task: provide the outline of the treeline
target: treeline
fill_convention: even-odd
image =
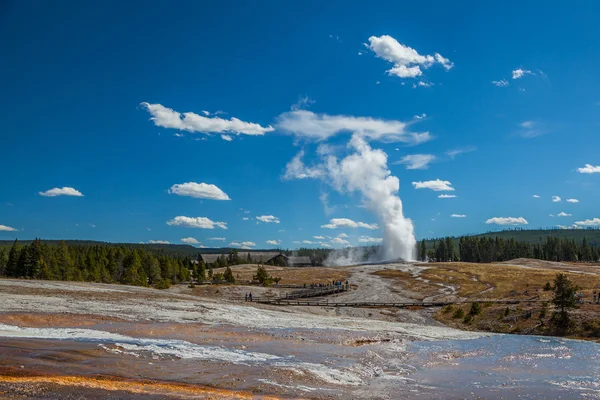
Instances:
[[[8,252],[4,249],[0,249],[0,276],[18,278],[115,283],[142,286],[152,285],[161,288],[167,287],[172,283],[190,280],[190,272],[191,264],[189,259],[172,257],[165,255],[156,255],[142,248],[133,248],[125,246],[96,245],[90,246],[69,246],[63,241],[54,246],[43,243],[37,238],[30,244],[22,246],[16,239]]]
[[[485,237],[462,236],[458,241],[458,249],[455,245],[455,239],[449,237],[433,241],[433,248],[429,249],[425,240],[421,241],[418,247],[418,258],[423,261],[429,260],[438,262],[459,261],[479,263],[486,263],[506,261],[517,258],[532,258],[550,261],[558,261],[591,262],[600,260],[600,248],[590,245],[585,238],[579,243],[574,240],[564,239],[548,236],[544,242],[534,244],[508,239]]]

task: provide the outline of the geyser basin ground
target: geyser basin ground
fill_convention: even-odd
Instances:
[[[600,396],[599,373],[600,345],[593,343],[526,336],[482,335],[436,326],[310,314],[296,309],[263,309],[248,305],[226,304],[191,296],[123,286],[21,281],[0,281],[0,302],[3,312],[0,316],[0,366],[32,375],[46,374],[83,377],[108,376],[108,380],[94,386],[62,385],[68,392],[93,398],[111,382],[125,378],[135,380],[138,389],[142,380],[169,382],[170,387],[151,385],[144,390],[170,398],[184,397],[186,389],[172,384],[184,383],[193,386],[201,399],[206,386],[224,389],[226,397],[271,395],[296,398],[513,398],[519,396],[530,398],[592,398]],[[51,385],[51,393],[61,393],[54,383],[8,382],[5,373],[0,382],[0,390],[24,390],[23,385]],[[118,398],[135,398],[143,392],[129,392],[122,386]],[[369,274],[368,284],[376,286],[378,277]]]

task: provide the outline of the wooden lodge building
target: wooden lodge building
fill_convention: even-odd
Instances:
[[[254,251],[250,252],[238,252],[238,257],[249,264],[254,263],[260,263],[268,265],[274,265],[294,267],[307,267],[312,266],[312,262],[309,256],[288,256],[280,252],[265,252]],[[229,253],[225,254],[214,253],[210,254],[200,253],[197,260],[191,262],[198,263],[202,261],[207,265],[216,263],[219,258],[224,257],[229,259],[230,255]]]

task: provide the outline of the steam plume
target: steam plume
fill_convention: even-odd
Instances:
[[[402,202],[398,195],[400,182],[398,178],[392,175],[387,166],[387,154],[379,149],[372,149],[365,139],[358,134],[354,134],[348,144],[351,154],[340,160],[333,154],[327,155],[324,163],[317,167],[323,174],[316,174],[328,182],[339,192],[360,193],[364,206],[377,216],[384,231],[383,254],[378,255],[378,259],[391,260],[400,258],[406,260],[413,260],[416,242],[412,220],[404,217],[403,212]],[[302,168],[298,169],[300,160],[294,159],[294,167],[300,175],[306,178],[306,174],[302,175]],[[343,262],[348,264],[350,259]],[[287,177],[290,171],[288,166]],[[311,167],[311,172],[316,169]]]

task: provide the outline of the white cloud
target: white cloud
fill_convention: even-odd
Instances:
[[[83,194],[79,191],[73,188],[69,187],[64,187],[60,188],[55,188],[48,190],[44,192],[39,192],[39,195],[47,197],[66,196],[70,196],[83,197]]]
[[[170,244],[170,242],[169,241],[159,240],[150,240],[149,239],[148,244]]]
[[[217,237],[211,237],[213,238],[209,238],[206,240],[217,241],[225,241],[226,239],[227,238]]]
[[[229,246],[234,247],[240,247],[241,245],[240,243],[236,242],[231,242],[230,241]]]
[[[549,214],[549,217],[554,217],[554,215],[553,214]]]
[[[329,224],[322,225],[321,228],[335,229],[342,228],[363,228],[370,229],[375,230],[373,229],[378,229],[378,225],[374,223],[370,224],[362,222],[356,222],[350,219],[346,218],[335,218],[331,219]]]
[[[579,203],[579,200],[578,199],[570,198],[566,200],[567,202],[572,203]]]
[[[333,239],[332,238],[331,243],[342,245],[350,245],[350,243],[346,240],[339,237],[337,237]]]
[[[239,248],[247,250],[251,250],[252,248],[248,246],[242,246]]]
[[[267,240],[266,243],[271,245],[275,245],[276,246],[280,244],[282,242],[279,240]]]
[[[299,179],[315,178],[323,176],[325,172],[321,168],[317,167],[308,167],[303,163],[302,158],[304,156],[304,152],[302,149],[292,160],[287,163],[286,167],[286,171],[283,177],[284,180]]]
[[[379,243],[383,242],[383,238],[376,238],[368,236],[360,236],[358,240],[361,243]]]
[[[329,248],[333,247],[332,246],[328,244],[323,242],[319,242],[319,245],[322,247]]]
[[[229,135],[223,135],[225,134],[221,135],[221,138],[226,141],[230,141],[229,142],[233,140],[233,138]]]
[[[13,232],[18,230],[12,227],[4,225],[0,225],[0,231]]]
[[[291,111],[295,111],[302,110],[307,108],[311,105],[315,103],[315,101],[311,99],[307,96],[300,96],[297,102],[291,106]]]
[[[416,115],[412,118],[419,120],[426,118],[427,115],[424,113],[420,114],[422,115]]]
[[[363,53],[359,51],[358,54],[360,56],[362,56]]]
[[[572,214],[569,214],[564,212],[560,212],[560,213],[556,215],[559,217],[565,217],[572,216]]]
[[[178,137],[184,137],[185,135],[180,133],[176,133],[174,134],[173,135],[173,136]]]
[[[305,244],[313,244],[315,243],[309,240],[303,240],[302,243]]]
[[[323,236],[313,236],[314,239],[320,240],[324,240],[326,238]]]
[[[540,198],[540,196],[539,195],[535,195],[534,193],[533,198]]]
[[[248,221],[249,219],[249,217],[244,217],[242,218],[244,221]]]
[[[412,85],[413,88],[420,87],[430,87],[434,84],[422,81],[418,81],[418,83]]]
[[[552,202],[560,202],[562,201],[561,198],[562,197],[556,196],[552,196]]]
[[[434,161],[437,158],[433,155],[429,154],[415,154],[411,155],[407,155],[403,157],[400,161],[393,163],[396,164],[406,164],[406,169],[410,170],[417,169],[427,169],[430,163]]]
[[[364,45],[376,54],[376,56],[394,64],[393,67],[386,72],[390,75],[394,75],[403,78],[412,78],[423,75],[421,68],[426,69],[435,64],[440,64],[448,71],[453,65],[448,59],[443,57],[438,53],[431,55],[421,55],[415,50],[398,42],[396,39],[388,35],[383,35],[379,37],[373,36],[369,37],[369,44]]]
[[[494,217],[494,218],[487,219],[486,224],[510,225],[524,225],[528,224],[528,221],[522,217]]]
[[[191,112],[180,113],[164,106],[160,104],[151,104],[144,102],[140,104],[152,115],[151,119],[156,126],[192,132],[215,133],[227,133],[253,135],[263,135],[268,132],[275,131],[272,126],[264,127],[258,124],[244,121],[233,117],[228,120],[217,117],[202,116]]]
[[[532,128],[535,124],[535,122],[533,121],[525,121],[521,123],[520,126],[524,128]]]
[[[505,87],[509,85],[508,81],[502,79],[498,81],[492,81],[492,85],[493,84],[498,87]]]
[[[341,115],[318,114],[305,110],[298,110],[284,113],[278,116],[276,125],[279,130],[293,134],[297,137],[309,140],[322,141],[341,133],[355,133],[367,139],[389,142],[401,142],[415,144],[426,142],[432,138],[429,132],[417,133],[407,131],[408,124],[397,120],[386,120],[367,117],[360,117]]]
[[[166,223],[171,226],[179,226],[191,228],[213,229],[216,227],[227,229],[227,223],[223,222],[215,222],[205,217],[197,217],[177,216]]]
[[[562,225],[558,225],[556,226],[560,229],[583,229],[579,226],[574,224],[569,226]]]
[[[600,173],[600,166],[594,166],[590,164],[585,164],[585,167],[577,168],[577,170],[579,173],[590,174],[596,173]]]
[[[210,112],[203,110],[201,111],[205,116],[209,116],[210,114]]]
[[[530,120],[526,120],[519,124],[521,129],[517,132],[521,137],[528,138],[532,138],[537,137],[546,133],[547,133],[547,129],[540,128],[540,124],[538,122]]]
[[[451,182],[447,181],[443,181],[439,179],[434,180],[422,182],[421,181],[417,182],[411,182],[415,189],[430,189],[436,191],[452,191],[456,190],[451,186]]]
[[[279,217],[278,219],[277,217],[270,215],[262,215],[264,216],[260,216],[256,217],[257,220],[266,223],[280,223]]]
[[[461,154],[472,152],[476,150],[477,150],[477,148],[473,146],[469,146],[469,147],[460,148],[447,151],[445,154],[452,159]]]
[[[185,238],[180,238],[181,242],[188,244],[199,244],[200,242],[196,239],[192,237],[189,237]]]
[[[523,77],[524,75],[528,74],[535,75],[535,74],[528,70],[524,70],[524,69],[519,68],[512,71],[512,79],[519,79]]]
[[[337,236],[343,238],[348,238],[349,236],[345,233],[341,233]]]
[[[451,214],[450,217],[455,218],[466,218],[466,215],[462,214]]]
[[[578,226],[600,226],[600,218],[595,218],[591,219],[587,219],[583,221],[576,221],[574,224]]]
[[[445,194],[441,194],[437,196],[439,197],[437,198],[454,198],[458,197],[455,195]]]
[[[91,224],[90,222],[89,227],[94,228],[96,228],[96,225],[95,224]]]
[[[241,243],[242,246],[251,247],[255,247],[256,245],[256,243],[249,241],[245,241]]]
[[[191,182],[173,185],[168,191],[171,194],[175,194],[181,196],[187,196],[197,198],[202,198],[216,200],[231,200],[228,195],[215,185],[211,184]]]

